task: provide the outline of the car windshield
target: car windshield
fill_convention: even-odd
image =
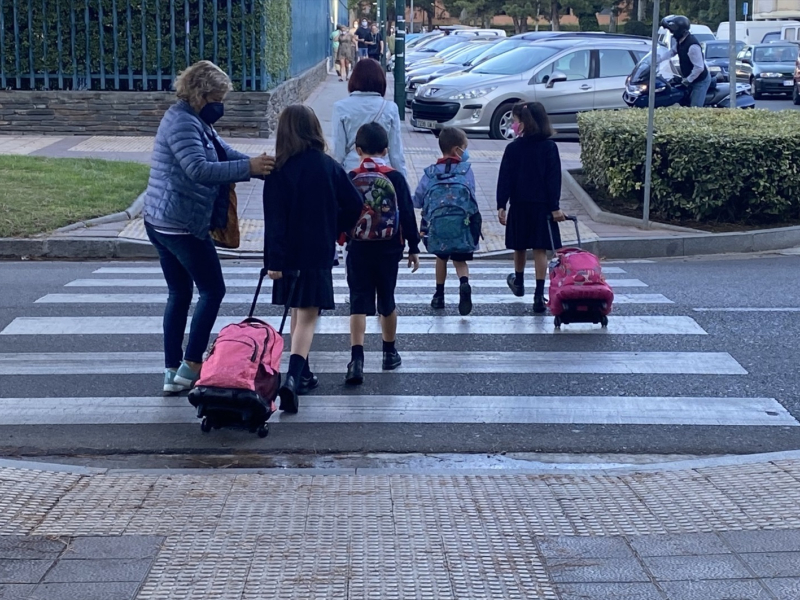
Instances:
[[[793,63],[797,59],[798,53],[798,49],[794,47],[779,47],[756,48],[753,53],[753,60],[758,63]]]
[[[429,33],[423,34],[408,44],[407,49],[415,48],[415,50],[419,50],[436,40],[443,38],[443,34],[435,32],[433,33]]]
[[[484,51],[474,62],[478,64],[485,62],[495,57],[503,54],[511,50],[524,45],[524,40],[518,39],[517,40],[509,39],[493,45],[487,50]]]
[[[417,47],[418,51],[434,53],[444,50],[458,44],[464,43],[464,39],[459,39],[459,36],[446,36],[433,41],[423,47]]]
[[[455,56],[465,51],[469,48],[469,43],[463,42],[441,51],[436,54],[435,57],[445,60]]]
[[[726,41],[725,43],[709,43],[705,44],[704,53],[706,59],[710,59],[729,58],[729,45]],[[736,42],[736,55],[744,48],[744,42]]]
[[[444,62],[447,64],[456,64],[461,65],[466,64],[476,57],[482,54],[486,49],[486,44],[468,44],[466,48],[451,56]]]
[[[534,46],[532,45],[515,49],[487,61],[472,71],[471,73],[501,75],[514,75],[523,73],[538,65],[543,61],[557,53],[561,49],[545,46]]]
[[[698,42],[702,42],[713,41],[717,39],[713,34],[709,33],[693,33],[694,37],[696,38]]]

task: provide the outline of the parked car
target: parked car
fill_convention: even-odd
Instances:
[[[729,81],[729,49],[730,45],[728,41],[710,41],[708,42],[702,42],[701,45],[703,52],[710,74],[718,80],[725,82]],[[738,54],[745,46],[744,42],[736,41],[736,53]]]
[[[466,46],[440,63],[420,66],[417,64],[414,69],[406,74],[406,105],[410,108],[417,87],[422,84],[427,83],[444,75],[466,71],[470,69],[474,60],[484,54],[489,48],[497,43],[496,41],[476,40],[475,42]]]
[[[412,105],[412,126],[436,131],[452,125],[474,133],[488,133],[494,139],[511,139],[511,108],[519,101],[538,101],[544,105],[558,134],[577,132],[577,114],[582,111],[625,108],[622,98],[626,80],[638,61],[648,52],[650,42],[645,40],[623,40],[610,37],[577,38],[559,36],[552,39],[529,43],[489,60],[465,73],[446,75],[418,87]]]
[[[448,35],[437,39],[421,47],[416,48],[405,56],[406,71],[409,71],[412,66],[418,62],[432,58],[436,54],[460,44],[465,44],[469,42],[469,38],[459,35]],[[484,39],[477,36],[472,39]],[[497,39],[493,35],[492,39]]]
[[[737,81],[745,82],[750,84],[754,98],[759,99],[765,94],[792,94],[795,86],[794,81],[795,68],[798,57],[798,45],[788,43],[776,43],[760,44],[744,47],[737,57],[736,70]]]

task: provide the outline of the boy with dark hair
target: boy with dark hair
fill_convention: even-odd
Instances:
[[[346,383],[354,386],[363,383],[366,316],[376,315],[376,301],[382,329],[383,349],[382,370],[396,370],[402,362],[395,346],[397,318],[394,296],[399,266],[407,242],[409,252],[408,265],[414,273],[419,267],[419,234],[409,188],[403,174],[390,168],[385,160],[389,143],[387,131],[377,123],[367,123],[358,130],[355,142],[357,152],[362,161],[360,167],[350,173],[351,180],[362,195],[364,202],[360,219],[348,236],[346,263],[347,280],[350,291],[351,360],[347,368]]]
[[[422,219],[422,229],[428,251],[436,255],[436,290],[431,302],[433,309],[443,309],[445,305],[445,285],[448,261],[452,260],[459,278],[459,314],[466,316],[472,311],[471,288],[469,281],[469,270],[467,262],[473,260],[473,254],[479,243],[482,220],[477,204],[475,179],[469,163],[468,140],[463,130],[456,128],[444,128],[440,133],[438,142],[443,156],[436,163],[425,169],[414,196],[414,208],[423,208]]]

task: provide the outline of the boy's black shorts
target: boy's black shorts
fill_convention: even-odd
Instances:
[[[436,257],[440,259],[445,261],[450,260],[457,262],[463,262],[472,261],[474,257],[474,253],[455,253],[450,255],[446,254],[435,254]]]
[[[394,295],[399,269],[399,262],[403,255],[403,249],[398,246],[390,249],[381,247],[382,242],[361,242],[349,244],[346,261],[347,271],[347,280],[350,291],[350,314],[374,316],[376,312],[376,296],[377,298],[377,313],[383,316],[390,316],[396,309]]]

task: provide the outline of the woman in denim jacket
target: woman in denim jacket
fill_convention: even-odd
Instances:
[[[147,235],[157,251],[169,294],[164,316],[165,393],[178,393],[191,387],[199,377],[200,368],[225,291],[222,271],[210,230],[224,225],[227,217],[230,184],[268,175],[275,161],[265,155],[253,158],[236,151],[219,138],[212,126],[224,113],[223,99],[232,88],[231,80],[220,68],[208,61],[199,61],[181,73],[175,83],[178,102],[167,110],[157,132],[152,156],[150,177],[145,196],[144,218]],[[192,318],[188,343],[184,353],[183,340],[195,284],[199,291],[199,299]]]
[[[400,172],[407,178],[407,174],[401,132],[401,123],[397,106],[394,102],[384,99],[387,85],[385,74],[379,62],[372,59],[362,59],[355,65],[348,86],[350,96],[335,103],[333,107],[332,123],[333,157],[348,172],[358,168],[361,162],[355,147],[355,139],[360,126],[377,121],[387,132],[389,137],[388,160],[391,167]]]

